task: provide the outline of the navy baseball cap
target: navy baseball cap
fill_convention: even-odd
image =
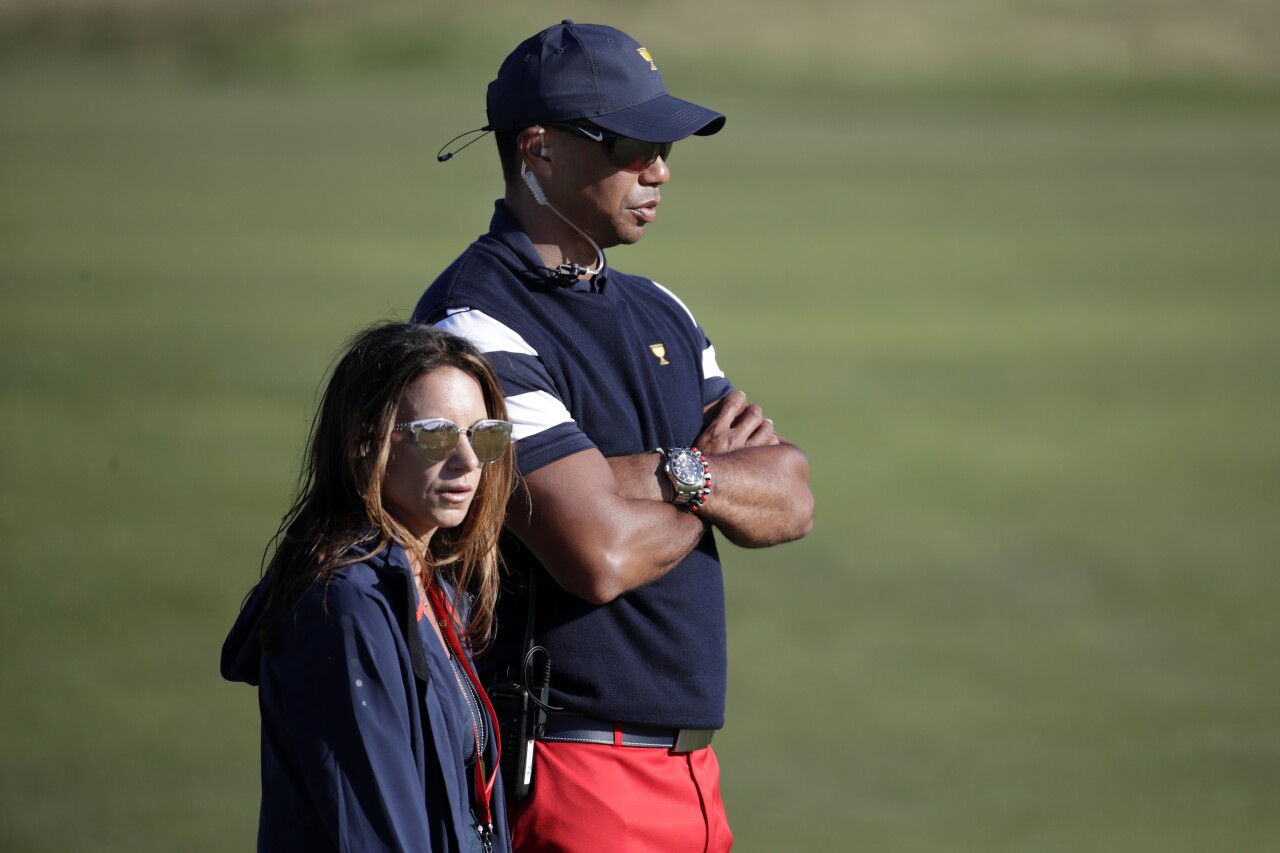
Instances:
[[[613,27],[564,21],[522,42],[502,64],[487,93],[488,130],[511,131],[538,124],[587,120],[614,133],[648,142],[673,142],[691,135],[711,135],[721,130],[726,120],[722,114],[669,95],[651,54],[631,37]]]

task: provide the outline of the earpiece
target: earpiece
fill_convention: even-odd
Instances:
[[[520,168],[521,176],[538,205],[548,206],[549,202],[535,174],[529,171],[522,160]],[[546,159],[549,150],[545,142],[545,131],[539,126],[538,130],[540,146],[539,157]]]
[[[536,176],[533,172],[528,171],[524,164],[521,162],[521,175],[535,200],[540,205],[545,206],[550,205],[544,192],[541,187]]]

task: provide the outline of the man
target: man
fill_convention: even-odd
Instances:
[[[692,135],[714,135],[725,123],[723,115],[669,95],[650,51],[616,28],[563,22],[523,42],[504,62],[487,93],[488,130],[495,131],[506,184],[487,235],[480,237],[427,289],[413,316],[468,337],[488,354],[502,379],[524,485],[508,511],[506,561],[521,581],[504,590],[498,636],[481,665],[487,671],[529,679],[528,647],[534,642],[549,654],[551,712],[535,747],[532,793],[513,805],[512,834],[516,850],[615,851],[721,851],[731,846],[710,734],[723,726],[727,667],[723,582],[713,529],[744,548],[769,546],[806,536],[814,521],[806,458],[722,374],[710,343],[682,301],[653,281],[607,268],[602,249],[638,241],[656,220],[673,143]]]

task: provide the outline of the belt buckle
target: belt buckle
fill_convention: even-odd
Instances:
[[[704,749],[711,744],[714,733],[712,729],[697,730],[693,729],[679,729],[674,745],[670,752],[674,754],[687,753]]]

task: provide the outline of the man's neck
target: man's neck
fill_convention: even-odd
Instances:
[[[599,259],[592,244],[547,207],[536,204],[527,192],[522,192],[520,187],[506,194],[504,202],[532,243],[543,263],[549,269],[556,269],[564,265],[575,264],[585,269],[595,267]]]

